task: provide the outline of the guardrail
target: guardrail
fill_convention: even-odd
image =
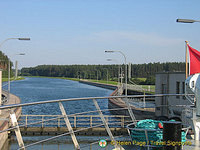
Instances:
[[[62,115],[21,115],[20,119],[17,121],[19,121],[19,125],[22,125],[26,127],[43,127],[41,128],[48,127],[66,127],[66,125],[64,119]],[[102,121],[99,115],[72,115],[74,116],[69,116],[70,124],[71,122],[72,127],[76,128],[79,127],[92,127],[102,123]],[[104,115],[105,118],[109,125],[109,127],[118,127],[123,128],[130,122],[130,118],[129,116],[117,115]],[[41,122],[37,124],[31,124],[31,123],[35,123],[33,122]],[[101,127],[104,128],[104,126]]]
[[[12,127],[0,131],[0,133],[10,131],[14,129],[18,142],[20,148],[18,149],[24,149],[31,146],[44,142],[63,136],[67,135],[71,135],[72,140],[76,149],[80,149],[76,138],[74,133],[80,132],[84,130],[91,129],[95,127],[99,127],[103,125],[105,128],[107,133],[112,141],[116,141],[112,133],[110,128],[109,128],[112,123],[116,125],[119,123],[121,127],[125,127],[126,117],[124,116],[120,117],[120,119],[118,119],[118,123],[115,122],[116,120],[111,123],[110,118],[115,118],[115,119],[120,116],[112,116],[114,117],[104,115],[103,111],[104,112],[112,109],[101,110],[98,104],[97,99],[101,100],[110,99],[125,98],[126,102],[128,98],[136,99],[134,98],[153,97],[174,96],[185,96],[185,94],[157,94],[155,95],[124,95],[118,96],[96,97],[91,97],[77,98],[61,99],[53,100],[39,101],[27,103],[19,104],[15,104],[0,106],[0,110],[6,110],[4,111],[11,110],[10,115],[12,126]],[[41,124],[40,126],[44,127],[52,124],[48,121],[53,120],[57,120],[54,124],[59,127],[63,124],[62,119],[66,120],[65,121],[65,125],[67,126],[68,130],[67,132],[42,140],[39,141],[25,146],[20,132],[20,128],[31,126],[34,124]],[[61,111],[63,115],[58,115],[51,119],[45,118],[50,115],[41,115],[37,116],[36,119],[40,119],[40,121],[36,120],[36,122],[30,122],[30,118],[28,117],[35,115],[21,115],[25,117],[24,122],[23,121],[21,122],[25,125],[18,125],[16,114],[10,109],[24,107],[34,105],[46,104],[48,103],[58,103]],[[94,104],[96,108],[96,111],[93,111],[81,112],[81,114],[97,113],[100,115],[86,115],[75,114],[67,115],[67,114],[62,104],[62,102],[74,101],[85,101],[83,100],[88,100],[93,101]],[[138,120],[136,120],[132,111],[131,107],[128,102],[124,104],[126,104],[126,108],[116,108],[111,110],[116,110],[127,109],[131,117],[131,121],[135,123]],[[88,127],[80,129],[73,131],[72,127],[84,126],[87,125]],[[120,145],[115,144],[114,147],[117,148],[121,148]],[[166,106],[160,105],[162,106],[156,106],[159,107],[166,107]],[[98,123],[98,120],[101,122],[102,123]],[[41,116],[41,118],[37,118],[37,117]],[[98,124],[99,125],[95,125],[97,122]],[[80,115],[80,119],[79,116]]]
[[[151,89],[151,86],[148,86],[148,89],[143,88],[142,85],[137,85],[127,84],[127,88],[130,90],[142,92],[155,92],[155,89]]]

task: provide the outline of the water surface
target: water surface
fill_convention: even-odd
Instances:
[[[29,77],[24,80],[15,81],[11,83],[11,93],[15,94],[21,98],[21,103],[35,102],[47,100],[66,99],[70,98],[89,97],[98,97],[109,96],[112,92],[112,90],[110,90],[85,84],[74,81],[61,79],[49,78],[31,78]],[[23,107],[23,109],[22,113],[25,114],[49,114],[53,115],[61,113],[58,106],[58,103],[54,103],[52,104],[46,104]],[[96,110],[91,100],[86,100],[82,101],[76,101],[64,102],[63,104],[65,107],[68,114],[71,114],[86,111]],[[101,109],[106,109],[108,104],[108,100],[98,100],[99,106],[100,104]]]
[[[63,99],[85,97],[99,97],[108,96],[114,91],[106,89],[85,84],[75,81],[59,79],[49,78],[33,78],[28,77],[23,80],[11,82],[11,93],[15,94],[21,98],[21,103],[37,102],[39,101],[50,100]],[[28,148],[30,150],[34,149],[53,150],[60,149],[58,150],[66,149],[70,150],[75,148],[74,147],[70,138],[71,137],[67,136],[47,142]],[[36,114],[34,115],[41,114],[50,115],[61,114],[60,109],[59,111],[58,102],[53,104],[46,104],[23,107],[22,112],[24,114]],[[72,114],[87,111],[97,110],[91,100],[85,100],[83,101],[78,101],[62,102],[66,110],[67,114]],[[107,138],[105,137],[88,137],[80,136],[77,137],[80,142],[81,147],[85,149],[98,149],[100,148],[97,143],[92,146],[87,147],[89,143],[95,142],[102,138]],[[31,137],[23,137],[25,145],[29,144],[36,141],[49,138],[45,136],[39,136]],[[98,100],[98,103],[101,109],[107,109],[108,103],[108,99]],[[8,149],[18,149],[17,141],[13,136]],[[111,145],[106,148],[111,150]],[[105,112],[105,114],[110,114],[109,112]],[[4,88],[7,89],[6,85]]]

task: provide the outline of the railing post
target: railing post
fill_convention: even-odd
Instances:
[[[44,116],[42,116],[42,129],[44,126],[43,122],[44,120]]]
[[[28,116],[26,114],[25,119],[25,125],[27,129],[28,120]]]
[[[96,100],[97,99],[93,99],[93,102],[96,108],[103,123],[109,136],[112,142],[113,140],[115,149],[125,150],[124,149],[122,146],[118,145],[116,140],[114,138],[114,136],[113,136],[111,131],[105,118]]]
[[[60,127],[60,118],[58,118],[58,127]]]
[[[109,124],[108,115],[106,118],[107,123]]]
[[[121,116],[121,127],[124,128],[124,116]]]
[[[132,109],[130,105],[127,97],[126,96],[124,100],[126,105],[127,105],[128,109],[128,111],[133,122],[135,125],[137,123],[136,119],[133,113]]]
[[[74,128],[76,128],[76,114],[74,117]]]
[[[90,127],[92,127],[92,125],[93,119],[92,121],[92,116],[90,116]]]
[[[24,145],[24,144],[21,134],[19,126],[17,120],[16,116],[13,110],[11,110],[10,115],[11,122],[13,127],[15,127],[14,132],[15,130],[16,139],[17,137],[18,144],[20,148],[21,149],[25,150]]]
[[[145,94],[145,90],[144,92],[144,96],[143,101],[143,106],[145,109],[146,105]]]
[[[73,142],[76,150],[80,150],[80,147],[77,140],[73,130],[70,122],[65,110],[64,107],[61,102],[59,102],[59,106],[65,121],[66,125],[71,136]]]

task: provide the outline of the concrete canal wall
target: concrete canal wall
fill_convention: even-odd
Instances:
[[[0,124],[0,129],[1,131],[7,129],[12,125],[9,124],[9,120],[10,110],[1,110],[0,119],[1,117]],[[0,150],[3,150],[8,149],[8,133],[9,131],[1,133],[0,134]],[[20,98],[12,94],[10,94],[10,100],[6,105],[16,104],[21,102]],[[22,109],[21,108],[20,106],[19,108],[17,108],[13,109],[16,115],[17,119],[20,117]],[[4,95],[5,93],[5,95],[8,93],[3,92]]]
[[[124,109],[122,108],[127,108],[127,106],[123,100],[121,99],[123,98],[109,98],[108,107],[110,109],[123,109],[121,110],[115,110],[110,112],[113,114],[118,115],[122,115],[129,116],[129,114],[128,109]],[[138,108],[132,105],[131,106],[132,111],[135,116],[137,120],[150,119],[156,118],[155,117],[155,108]],[[115,96],[117,92],[117,90],[116,90],[109,96]]]
[[[155,108],[137,108],[132,105],[131,108],[136,118],[136,119],[140,120],[149,118],[151,119],[155,117]],[[111,109],[115,109],[120,108],[122,109],[127,107],[123,100],[120,98],[114,98],[116,99],[111,98],[113,99],[108,99],[108,108]],[[107,84],[92,82],[85,80],[81,80],[80,83],[83,83],[95,86],[110,89],[115,91],[109,96],[115,96],[117,93],[117,86]],[[127,109],[122,110],[112,111],[111,112],[112,114],[117,115],[124,115],[129,116],[129,113]],[[131,95],[143,95],[143,93],[141,92],[130,90],[128,90],[128,94]]]
[[[81,80],[78,82],[82,83],[95,86],[98,87],[107,88],[105,89],[115,90],[117,87],[117,85],[105,84],[96,82],[92,82],[85,80]]]

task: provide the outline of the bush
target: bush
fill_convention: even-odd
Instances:
[[[149,78],[148,76],[144,84],[147,85],[155,85],[155,77],[154,76],[150,76]]]

